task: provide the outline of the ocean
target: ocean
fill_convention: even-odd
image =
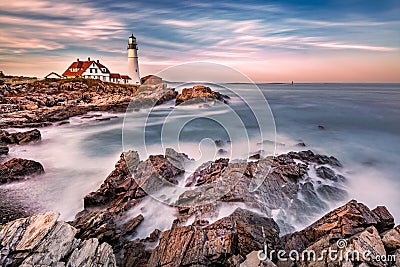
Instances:
[[[61,219],[72,220],[77,212],[83,209],[83,197],[90,192],[96,190],[112,170],[122,151],[132,149],[139,151],[141,159],[146,159],[148,154],[160,153],[168,146],[185,153],[196,161],[187,175],[203,162],[220,157],[229,157],[233,160],[244,159],[253,154],[269,155],[309,149],[317,153],[335,156],[343,165],[342,173],[348,178],[349,198],[340,203],[327,203],[331,209],[354,198],[372,208],[384,204],[398,221],[400,217],[400,199],[398,195],[400,188],[400,84],[296,84],[232,84],[210,85],[212,89],[229,96],[228,104],[196,104],[174,108],[174,100],[163,104],[151,111],[144,109],[132,109],[127,114],[101,113],[102,117],[94,116],[69,118],[69,124],[41,128],[42,141],[33,145],[11,147],[9,156],[31,159],[41,162],[45,168],[46,174],[25,181],[0,186],[8,193],[5,197],[22,202],[28,208],[36,211],[53,210],[61,212]],[[170,214],[161,224],[168,224],[174,218]],[[190,85],[170,84],[179,90]],[[153,201],[147,205],[162,205]],[[109,118],[109,120],[97,120],[100,118]],[[91,115],[101,115],[96,111]],[[172,209],[165,208],[167,214]],[[299,146],[303,142],[305,147]]]

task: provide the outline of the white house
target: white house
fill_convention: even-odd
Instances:
[[[95,61],[88,58],[88,61],[82,61],[78,59],[70,65],[67,69],[62,75],[65,78],[71,78],[80,77],[84,78],[97,79],[108,82],[121,83],[125,83],[125,84],[129,83],[130,77],[116,73],[117,74],[111,74],[108,68],[99,62],[99,60]]]

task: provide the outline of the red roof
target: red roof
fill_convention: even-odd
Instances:
[[[103,73],[110,73],[109,69],[107,67],[100,63],[95,61],[82,61],[78,60],[78,61],[73,62],[62,75],[63,76],[68,76],[66,77],[75,76],[79,76],[93,63],[94,63],[99,67]],[[69,70],[72,69],[79,69],[75,72],[73,72]],[[105,72],[101,69],[105,68]]]
[[[110,78],[116,78],[120,79],[121,77],[122,76],[118,73],[110,73]]]
[[[127,80],[131,80],[131,78],[127,75],[121,75],[121,78]]]
[[[110,73],[110,72],[107,67],[106,67],[102,64],[98,62],[96,62],[96,63],[100,69],[105,68],[106,70],[107,71],[103,72],[103,69],[102,72],[105,73],[109,73]]]
[[[93,61],[76,61],[72,63],[62,75],[63,76],[79,76],[91,65]],[[75,72],[70,71],[70,69],[74,69],[79,69]]]

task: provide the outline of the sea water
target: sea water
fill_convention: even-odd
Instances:
[[[356,199],[372,208],[384,204],[399,221],[400,215],[400,199],[398,195],[400,188],[400,84],[257,84],[259,92],[255,92],[254,85],[245,84],[210,85],[213,89],[230,96],[228,108],[222,104],[211,105],[202,103],[176,108],[174,101],[167,102],[150,111],[143,109],[133,111],[128,114],[101,113],[102,117],[111,119],[99,121],[97,117],[75,117],[69,119],[69,124],[41,128],[42,141],[32,145],[12,146],[8,157],[19,157],[36,160],[43,164],[46,174],[27,180],[0,186],[7,196],[21,202],[28,208],[36,211],[53,210],[60,211],[62,219],[71,220],[77,212],[83,209],[83,197],[90,192],[96,190],[112,170],[123,150],[132,149],[139,151],[142,161],[150,154],[162,153],[166,147],[174,147],[195,160],[193,170],[203,162],[221,157],[230,157],[234,159],[246,159],[253,153],[274,154],[310,149],[317,153],[336,156],[344,166],[341,171],[349,180],[349,198],[340,203],[331,203],[331,209],[351,199]],[[186,122],[184,126],[179,128],[179,136],[163,135],[163,129],[173,130],[183,117]],[[264,113],[268,127],[260,128],[254,116],[254,109]],[[165,230],[175,217],[171,216],[171,222],[163,222]],[[180,90],[186,85],[170,84]],[[269,145],[276,140],[276,151]],[[246,103],[237,95],[246,96]],[[298,147],[299,142],[305,143],[306,147]],[[267,144],[260,152],[260,144]],[[260,98],[260,92],[269,103]],[[237,113],[239,120],[231,115]]]

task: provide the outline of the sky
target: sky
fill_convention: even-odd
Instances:
[[[212,62],[228,66],[246,75],[256,82],[375,82],[400,82],[400,0],[375,0],[297,1],[293,0],[275,1],[168,1],[138,0],[134,1],[76,0],[67,1],[49,0],[0,0],[0,69],[7,74],[43,77],[51,71],[62,73],[75,59],[98,59],[113,72],[127,73],[127,39],[132,33],[136,36],[139,48],[140,76],[158,73],[164,69],[182,63],[196,61]]]

